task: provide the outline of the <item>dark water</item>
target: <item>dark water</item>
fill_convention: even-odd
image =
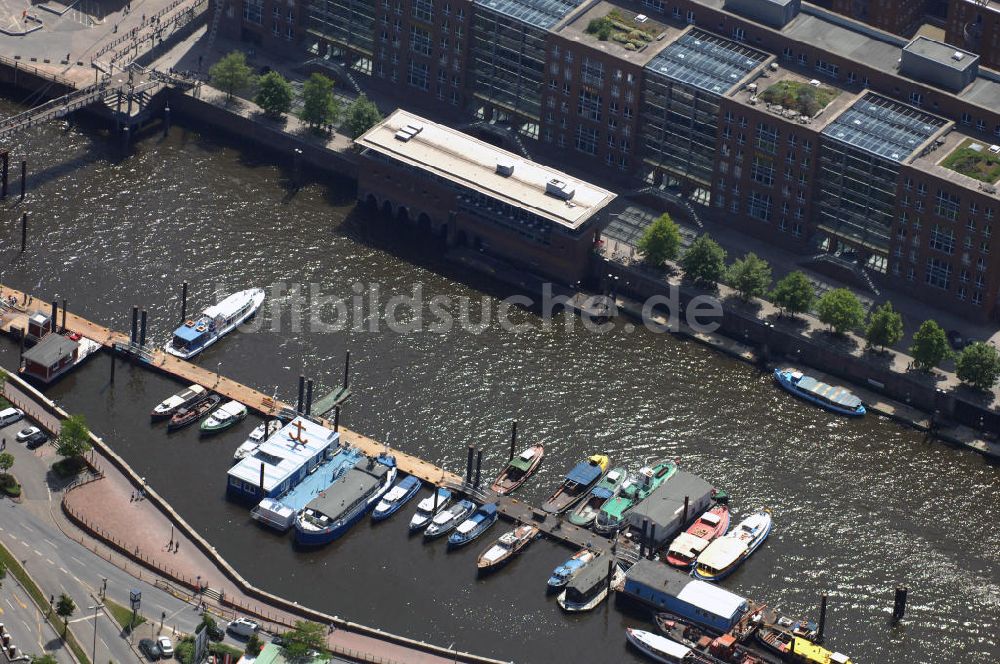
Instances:
[[[579,328],[508,332],[493,324],[480,333],[318,332],[308,326],[309,302],[296,328],[285,296],[268,300],[285,312],[273,331],[270,311],[259,317],[267,331],[231,336],[198,359],[204,365],[292,401],[299,371],[316,378],[320,394],[339,384],[344,350],[351,349],[354,395],[343,415],[348,426],[462,473],[467,443],[483,445],[486,474],[493,475],[505,460],[509,420],[519,418],[522,441],[544,440],[548,454],[540,474],[524,488],[523,498],[538,503],[579,456],[601,450],[630,468],[667,456],[733,493],[737,517],[765,505],[773,510],[776,527],[767,544],[724,586],[795,614],[816,614],[820,592],[831,593],[828,643],[860,662],[995,662],[1000,660],[999,472],[976,455],[924,442],[921,435],[877,417],[848,422],[790,399],[756,371],[699,347],[645,331],[592,334]],[[127,158],[115,152],[98,132],[51,126],[21,137],[12,154],[31,153],[31,250],[17,255],[19,207],[5,206],[0,259],[4,282],[46,297],[67,298],[73,310],[124,330],[132,303],[148,307],[153,340],[163,342],[179,316],[180,281],[191,282],[193,308],[211,304],[217,283],[230,290],[281,282],[317,285],[324,295],[351,296],[354,283],[379,283],[383,300],[422,284],[424,296],[505,296],[504,291],[435,263],[434,248],[369,224],[353,207],[351,187],[335,181],[313,182],[294,193],[288,172],[235,141],[217,142],[177,127],[168,138],[146,137]],[[344,539],[318,552],[296,552],[288,539],[256,528],[244,509],[224,501],[225,473],[233,450],[255,422],[205,443],[189,430],[170,436],[148,424],[147,410],[178,386],[158,375],[120,367],[115,386],[108,386],[108,359],[100,356],[49,391],[72,411],[84,413],[91,424],[252,582],[302,603],[410,636],[519,662],[638,662],[624,645],[623,627],[637,622],[606,606],[584,616],[566,617],[544,591],[546,575],[571,552],[539,541],[504,571],[477,581],[473,561],[482,545],[455,554],[407,537],[404,515],[378,526],[361,523]],[[894,585],[911,587],[907,620],[898,628],[888,625]],[[518,310],[515,320],[537,324],[536,314]],[[5,343],[2,360],[9,366],[17,351]]]

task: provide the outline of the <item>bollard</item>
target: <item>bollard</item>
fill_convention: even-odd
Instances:
[[[27,231],[28,213],[24,212],[22,215],[21,234],[21,252],[23,253],[26,249]]]
[[[307,382],[306,393],[306,397],[304,405],[304,414],[308,417],[311,413],[311,408],[313,397],[313,379],[309,378]]]
[[[131,334],[130,337],[130,346],[136,343],[138,331],[138,314],[139,310],[138,306],[133,305],[132,310]]]
[[[481,470],[482,454],[482,450],[478,450],[477,453],[475,473],[475,478],[474,487],[478,488],[480,484]]]
[[[26,160],[21,160],[21,185],[20,198],[23,199],[26,193],[26,184],[27,162]]]
[[[827,605],[828,597],[826,593],[822,593],[821,598],[820,613],[817,636],[817,642],[822,643],[824,639],[825,626],[827,611]]]
[[[185,280],[182,285],[182,292],[181,315],[181,323],[183,324],[186,320],[187,301],[188,289],[188,284]]]
[[[340,407],[339,405],[335,407],[334,431],[337,432],[339,431]]]
[[[904,617],[906,606],[908,590],[907,586],[898,586],[895,591],[893,614],[893,622],[898,622]]]
[[[304,375],[300,374],[299,378],[298,389],[298,396],[296,409],[296,413],[301,414],[303,413],[304,403],[304,399],[305,379]]]
[[[517,420],[514,420],[512,424],[512,430],[510,448],[510,455],[509,459],[512,460],[515,454],[517,434]]]

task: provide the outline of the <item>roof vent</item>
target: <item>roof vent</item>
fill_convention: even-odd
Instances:
[[[643,14],[639,14],[635,16],[634,21],[635,23],[640,24],[644,23],[648,21],[648,17]]]
[[[512,160],[502,160],[497,162],[496,168],[496,172],[500,175],[507,177],[511,176],[513,173],[515,165]]]
[[[951,56],[953,60],[957,61],[961,61],[964,57],[964,53],[960,51],[953,51],[955,52]]]
[[[573,198],[575,191],[571,185],[561,180],[553,179],[546,182],[546,193],[562,200],[569,200]]]
[[[809,85],[813,87],[817,87],[817,88],[821,86],[821,82],[817,79],[813,79],[809,81]]]
[[[410,123],[406,125],[395,133],[395,138],[403,142],[407,142],[422,131],[423,126]]]

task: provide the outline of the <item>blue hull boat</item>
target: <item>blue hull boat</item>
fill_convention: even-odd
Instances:
[[[587,548],[580,550],[564,563],[555,568],[547,583],[547,590],[551,592],[561,591],[568,583],[584,566],[595,558],[595,554]]]
[[[454,532],[448,537],[448,548],[458,548],[472,542],[484,533],[497,521],[499,516],[496,503],[487,503],[480,507],[473,515],[457,526]]]
[[[775,369],[774,376],[777,383],[785,390],[803,399],[832,412],[848,416],[859,417],[866,414],[866,410],[860,398],[843,387],[831,386],[803,373],[796,369],[790,367]]]
[[[424,530],[424,538],[428,540],[443,536],[451,532],[470,515],[476,510],[476,504],[468,499],[464,499],[439,512],[431,519],[430,523]]]
[[[416,495],[422,485],[421,480],[411,475],[404,478],[384,495],[372,512],[372,521],[380,521],[386,519],[394,514]]]

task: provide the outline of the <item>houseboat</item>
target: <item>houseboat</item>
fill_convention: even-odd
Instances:
[[[562,514],[584,497],[587,493],[602,477],[607,470],[609,463],[609,458],[604,455],[592,455],[585,460],[579,461],[568,474],[552,496],[542,504],[542,509],[548,513],[557,514]]]
[[[607,598],[609,588],[609,562],[612,577],[610,586],[618,586],[624,578],[624,573],[616,560],[608,553],[602,553],[588,563],[568,581],[563,591],[557,598],[557,602],[562,609],[568,612],[582,612],[592,610]]]
[[[595,521],[595,529],[598,533],[609,535],[620,530],[626,526],[627,515],[630,510],[644,500],[661,485],[672,477],[677,471],[677,463],[667,460],[663,460],[657,463],[641,468],[635,477],[630,477],[615,496],[603,504]]]
[[[517,456],[511,459],[507,465],[494,481],[491,487],[492,491],[498,495],[507,495],[521,486],[538,468],[544,455],[544,448],[542,444],[536,444],[524,450]]]
[[[762,545],[771,531],[772,519],[768,510],[761,510],[742,520],[731,532],[712,542],[698,555],[694,569],[694,574],[697,578],[709,581],[720,581],[731,574]]]
[[[715,490],[711,484],[693,473],[678,470],[671,474],[669,481],[664,481],[626,514],[626,520],[633,539],[643,538],[648,546],[658,550],[665,546],[698,515],[709,509],[714,500]],[[642,531],[645,523],[648,530],[643,537]]]
[[[174,331],[173,337],[164,349],[169,353],[183,359],[190,359],[236,328],[254,314],[264,302],[265,293],[263,289],[254,288],[237,292],[225,298],[217,304],[207,308],[197,317],[186,321]]]
[[[848,416],[859,417],[866,414],[866,410],[860,398],[855,395],[845,388],[826,384],[794,368],[779,368],[774,371],[775,380],[782,388],[803,399],[832,412]]]

